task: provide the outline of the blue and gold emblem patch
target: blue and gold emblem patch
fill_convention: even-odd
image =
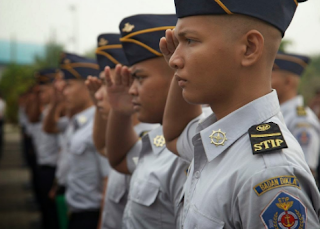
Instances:
[[[298,198],[284,191],[279,192],[269,204],[263,211],[260,216],[265,228],[270,229],[305,229],[305,224],[307,216],[306,213],[306,208]]]

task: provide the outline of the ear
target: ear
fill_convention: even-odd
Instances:
[[[242,66],[247,67],[251,66],[257,62],[261,57],[264,49],[264,38],[260,32],[256,30],[251,30],[243,36],[243,44],[244,50],[242,60],[241,62]]]

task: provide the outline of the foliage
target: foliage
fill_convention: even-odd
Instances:
[[[58,67],[59,62],[60,54],[63,48],[63,45],[58,44],[54,41],[49,41],[46,45],[44,55],[36,55],[34,59],[34,65],[27,65],[9,64],[6,68],[2,75],[0,82],[0,91],[7,104],[6,109],[6,120],[13,123],[17,123],[18,101],[19,95],[27,91],[34,83],[34,72],[42,68],[53,67]]]
[[[310,63],[304,72],[302,77],[301,80],[299,91],[304,97],[307,105],[310,100],[315,94],[315,91],[320,88],[320,55],[312,57],[311,56],[311,61]]]

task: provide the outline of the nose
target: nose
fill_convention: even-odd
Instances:
[[[102,94],[103,86],[101,86],[96,92],[94,95],[97,100],[102,100],[103,96],[102,97],[103,92]]]
[[[170,67],[176,70],[178,69],[182,69],[184,66],[184,62],[180,52],[179,44],[175,51],[172,55],[169,61],[169,63]]]
[[[134,79],[132,84],[131,85],[129,89],[129,94],[132,96],[137,96],[138,94],[137,85],[137,81],[138,80]]]

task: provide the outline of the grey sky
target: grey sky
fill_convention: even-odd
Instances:
[[[174,0],[0,0],[0,39],[9,39],[13,37],[17,40],[23,42],[45,43],[51,37],[55,36],[56,40],[65,45],[66,50],[80,54],[95,47],[97,37],[100,33],[113,32],[118,32],[118,24],[124,17],[140,13],[175,13],[174,4]],[[310,0],[307,2],[300,4],[291,25],[287,31],[285,38],[293,41],[293,45],[289,47],[289,51],[304,54],[320,54],[320,0]],[[71,10],[73,4],[76,8],[75,12]],[[76,40],[71,39],[76,34]]]

